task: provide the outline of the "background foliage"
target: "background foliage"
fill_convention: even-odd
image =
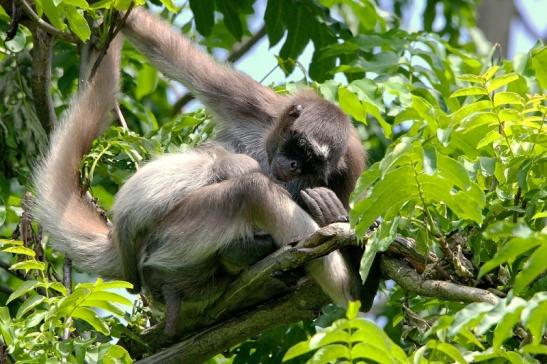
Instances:
[[[411,32],[400,28],[400,18],[412,1],[394,0],[391,13],[381,9],[373,0],[267,0],[263,20],[257,18],[254,0],[191,0],[182,4],[165,0],[152,2],[153,8],[210,51],[221,48],[229,54],[252,35],[252,24],[263,21],[270,47],[282,43],[277,59],[279,67],[289,75],[296,69],[306,75],[301,82],[274,86],[282,93],[308,84],[352,116],[370,156],[370,166],[361,178],[353,197],[351,220],[360,236],[379,215],[384,221],[369,244],[361,269],[365,276],[375,254],[386,250],[397,234],[416,240],[418,252],[437,258],[427,262],[424,276],[488,290],[501,298],[496,304],[453,302],[441,296],[425,297],[391,284],[373,312],[378,322],[385,322],[383,329],[357,316],[357,306],[350,306],[345,319],[335,307],[327,307],[317,320],[271,330],[216,357],[210,362],[334,362],[338,360],[386,362],[485,362],[538,363],[547,361],[545,330],[547,319],[546,269],[547,247],[547,140],[546,125],[547,49],[541,41],[529,52],[505,61],[495,46],[489,54],[481,54],[475,39],[476,0],[428,0],[423,11],[423,31]],[[123,282],[78,283],[74,287],[62,279],[62,257],[44,247],[47,240],[36,226],[30,225],[25,195],[34,163],[45,146],[49,128],[36,108],[32,86],[32,63],[33,27],[22,22],[12,40],[2,42],[0,49],[0,231],[2,245],[0,283],[0,330],[2,337],[1,359],[11,361],[130,362],[130,354],[114,340],[125,334],[137,339],[139,331],[155,318],[141,305],[126,313],[118,305],[132,305],[125,296],[110,289],[127,287]],[[187,98],[127,43],[123,53],[123,92],[119,102],[127,127],[114,126],[99,140],[82,164],[82,177],[107,212],[118,188],[137,167],[155,155],[197,145],[213,133],[212,123],[204,110],[177,114]],[[31,3],[37,15],[59,32],[53,50],[51,93],[55,114],[61,115],[78,86],[80,41],[104,42],[115,10],[127,10],[131,1],[39,0]],[[12,8],[0,1],[0,32],[3,40],[10,31]],[[309,42],[315,47],[310,64],[300,64],[297,59]],[[438,17],[445,18],[444,24],[435,26]]]

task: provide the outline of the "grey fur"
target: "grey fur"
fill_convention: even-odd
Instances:
[[[77,96],[67,116],[52,138],[50,150],[36,175],[37,199],[35,214],[50,236],[55,248],[65,253],[82,270],[132,282],[138,292],[141,288],[167,303],[167,332],[175,333],[180,300],[202,302],[204,307],[218,296],[241,267],[234,268],[227,249],[250,250],[248,256],[256,256],[253,247],[248,247],[258,230],[269,234],[277,247],[311,235],[320,227],[300,205],[300,190],[325,184],[333,190],[346,209],[350,193],[364,166],[363,151],[347,117],[335,106],[310,93],[288,96],[278,95],[243,74],[218,64],[158,18],[142,9],[135,9],[129,16],[124,33],[163,72],[187,85],[218,118],[220,130],[217,141],[186,152],[165,155],[148,163],[136,172],[119,190],[112,211],[112,229],[108,227],[92,206],[82,196],[78,173],[80,160],[107,124],[106,115],[113,105],[118,86],[119,44],[109,51],[94,81]],[[307,137],[314,149],[321,151],[326,164],[322,174],[299,178],[281,185],[270,179],[270,153],[278,153],[287,124]],[[339,251],[328,256],[310,263],[307,269],[334,301],[342,305],[355,297],[355,283],[359,278],[352,275]],[[298,105],[298,113],[290,112],[292,105]]]

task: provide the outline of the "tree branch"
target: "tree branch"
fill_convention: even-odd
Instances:
[[[31,51],[32,61],[32,75],[31,84],[34,104],[37,116],[42,126],[48,135],[57,123],[57,119],[51,94],[51,79],[52,53],[54,41],[52,35],[42,29],[37,27],[32,31],[33,41],[33,47]]]
[[[264,24],[256,33],[246,40],[235,45],[231,52],[226,59],[226,62],[233,63],[237,61],[244,55],[262,39],[266,34],[266,28]],[[173,106],[172,114],[173,116],[179,113],[190,101],[194,99],[193,95],[189,93],[186,93],[177,100]]]
[[[147,350],[155,351],[162,347],[168,348],[140,361],[143,363],[160,362],[200,362],[232,346],[269,328],[302,320],[313,318],[328,299],[314,283],[305,277],[300,278],[297,284],[288,285],[275,277],[278,271],[291,271],[314,259],[325,255],[344,245],[355,245],[359,243],[349,224],[337,223],[325,227],[294,245],[284,247],[258,262],[238,276],[230,285],[219,299],[198,315],[191,307],[183,307],[179,315],[178,330],[175,338],[167,337],[163,332],[163,324],[156,325],[141,335],[140,340],[147,344]],[[382,258],[382,268],[387,277],[394,280],[403,288],[421,295],[456,301],[496,303],[498,299],[495,295],[485,290],[456,284],[448,281],[432,280],[426,279],[407,264],[410,264],[421,272],[425,271],[426,263],[437,261],[436,255],[422,256],[415,252],[413,240],[399,237],[394,240],[387,253]],[[135,356],[142,355],[143,345],[130,340],[122,343]],[[391,254],[396,254],[399,258],[393,258]],[[174,340],[180,341],[172,346]]]
[[[425,279],[410,267],[403,261],[387,256],[382,256],[381,261],[381,267],[383,272],[391,279],[392,279],[403,288],[411,292],[421,295],[431,297],[436,297],[447,300],[469,302],[484,302],[494,304],[498,302],[499,298],[486,290],[457,284],[445,281]]]
[[[327,298],[316,285],[306,279],[293,293],[270,301],[265,304],[256,306],[251,310],[238,315],[231,315],[229,319],[186,338],[182,341],[158,353],[137,362],[138,363],[200,363],[205,361],[213,355],[226,350],[247,338],[255,336],[265,330],[303,320],[308,320],[316,317],[322,306],[328,302]]]
[[[29,4],[24,0],[18,0],[22,7],[25,13],[33,22],[35,24],[42,29],[50,34],[58,37],[69,42],[77,43],[80,41],[76,37],[69,33],[62,32],[51,25],[42,19],[37,15]]]

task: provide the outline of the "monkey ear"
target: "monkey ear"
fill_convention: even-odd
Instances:
[[[291,105],[288,112],[288,115],[296,119],[297,118],[299,117],[303,110],[303,108],[301,104],[297,104],[295,105]]]

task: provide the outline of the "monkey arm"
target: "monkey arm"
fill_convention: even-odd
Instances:
[[[283,98],[246,75],[237,71],[226,65],[222,65],[215,61],[212,57],[196,48],[189,40],[176,31],[166,22],[142,8],[137,8],[130,13],[123,31],[126,36],[141,52],[145,54],[156,67],[167,76],[181,82],[199,99],[211,110],[221,117],[226,123],[238,123],[245,121],[269,123],[278,110],[278,105]]]

